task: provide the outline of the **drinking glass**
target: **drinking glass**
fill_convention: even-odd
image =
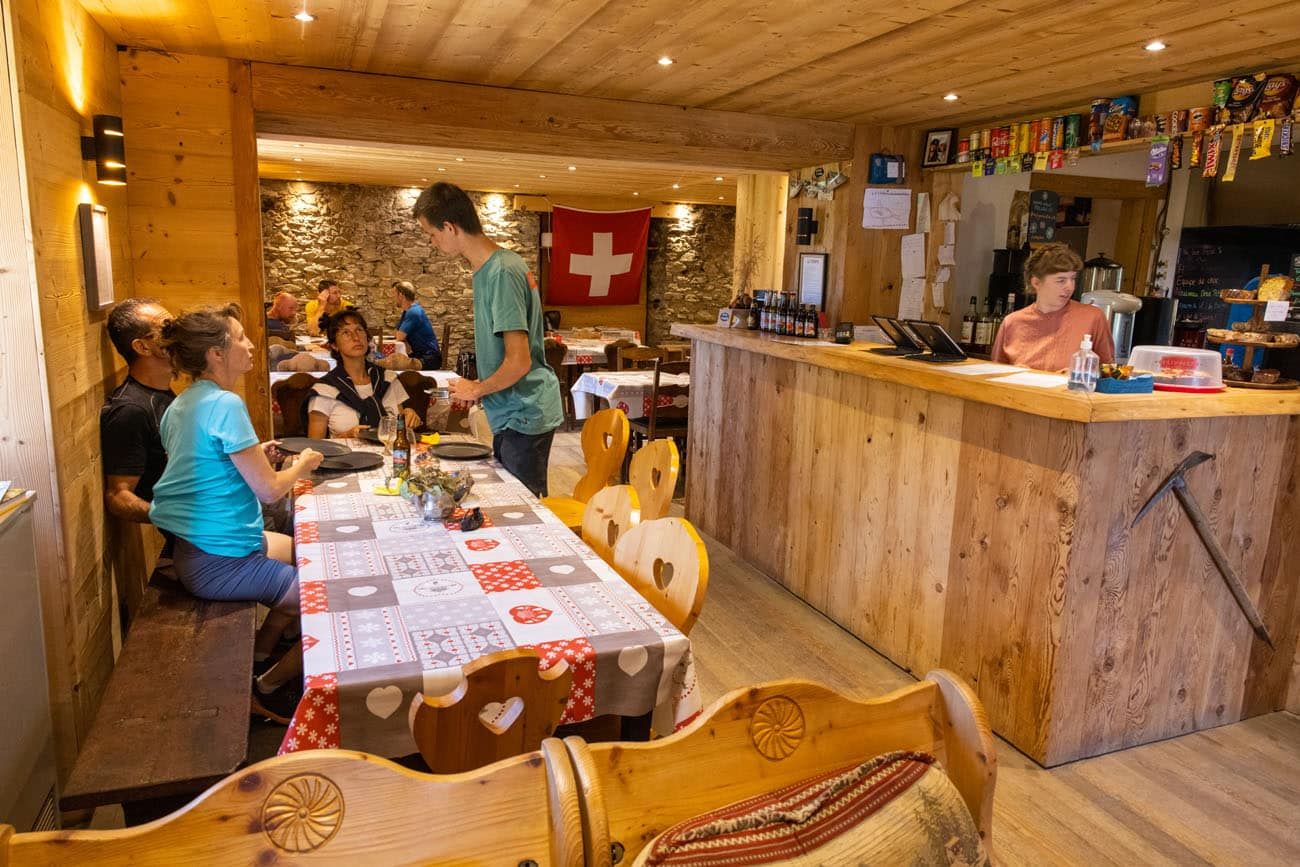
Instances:
[[[391,454],[393,442],[395,441],[397,432],[397,421],[394,415],[385,415],[379,422],[377,429],[377,436],[384,445],[386,454]]]

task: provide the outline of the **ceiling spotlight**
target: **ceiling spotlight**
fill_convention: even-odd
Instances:
[[[426,183],[430,180],[426,177],[420,179],[422,183],[423,182]]]
[[[674,61],[670,57],[666,56],[662,56],[658,59],[657,63],[662,66],[668,66],[672,65]]]
[[[719,175],[714,177],[715,182],[720,182],[724,180],[723,176]]]
[[[539,174],[538,177],[542,179],[545,179],[547,175],[543,174]]]
[[[438,172],[444,172],[446,171],[445,167],[440,166],[436,168]]]
[[[950,102],[957,101],[959,98],[957,94],[952,92],[950,92],[944,95],[943,99]]]
[[[300,157],[295,157],[294,156],[293,161],[298,162],[302,162],[304,158]]]
[[[574,165],[570,165],[567,167],[568,171],[573,172],[577,170],[577,167]]]
[[[515,188],[519,188],[520,186],[521,185],[517,183],[513,185],[514,187]]]
[[[298,148],[302,148],[304,145],[301,143],[293,143],[292,147]]]
[[[633,193],[632,191],[632,196],[639,196],[639,192],[634,191]]]
[[[459,156],[454,159],[458,162],[463,162],[466,160],[462,157],[459,157]]]
[[[720,200],[724,200],[724,196],[718,196],[717,199]]]
[[[1157,39],[1150,42],[1144,46],[1145,50],[1149,52],[1158,52],[1163,50],[1168,46],[1162,41]]]
[[[303,23],[309,23],[315,20],[315,17],[307,11],[306,6],[294,16],[295,19]]]
[[[678,183],[674,183],[673,185],[672,183],[672,189],[676,190],[680,189],[680,185]]]

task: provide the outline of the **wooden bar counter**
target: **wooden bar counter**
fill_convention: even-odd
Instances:
[[[974,684],[998,733],[1047,766],[1234,721],[1284,707],[1296,649],[1300,601],[1300,392],[1230,390],[1220,394],[1093,395],[997,384],[920,362],[869,354],[864,344],[837,346],[680,323],[672,333],[693,340],[687,508],[689,519],[899,665],[920,675],[936,666],[951,669]],[[1188,482],[1272,635],[1276,650],[1257,640],[1176,499],[1170,494],[1133,529],[1129,526],[1139,508],[1186,455],[1197,449],[1217,455],[1188,474]]]

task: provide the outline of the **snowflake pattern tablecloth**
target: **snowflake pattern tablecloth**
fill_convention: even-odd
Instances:
[[[481,530],[461,532],[458,519],[426,523],[405,499],[372,493],[384,474],[376,471],[301,483],[295,505],[295,539],[299,570],[304,656],[304,694],[282,743],[280,753],[339,746],[396,758],[417,751],[408,727],[408,708],[416,694],[442,695],[457,687],[464,664],[489,653],[518,646],[536,647],[544,670],[566,659],[573,670],[573,683],[563,722],[580,722],[605,713],[637,717],[653,710],[652,724],[658,732],[671,732],[696,716],[702,707],[688,638],[678,631],[500,465],[488,460],[459,464],[476,477],[472,496],[487,518]]]
[[[575,417],[583,420],[596,411],[597,398],[606,399],[612,408],[622,409],[629,418],[643,418],[649,416],[651,395],[653,384],[653,371],[639,370],[595,371],[582,374],[570,389],[573,394]],[[660,386],[689,386],[689,374],[661,374]],[[660,394],[660,406],[680,405],[685,406],[689,397],[685,395],[668,395]]]

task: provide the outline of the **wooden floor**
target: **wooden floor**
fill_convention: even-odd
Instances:
[[[994,846],[1000,863],[1020,865],[1300,864],[1300,716],[1277,713],[1227,726],[1045,770],[999,739],[999,769],[995,799]],[[869,696],[912,682],[913,678],[706,536],[710,555],[710,583],[707,602],[691,636],[705,704],[731,689],[781,677],[820,680],[850,695]],[[558,434],[552,454],[550,485],[553,494],[568,494],[584,466],[576,433]]]

